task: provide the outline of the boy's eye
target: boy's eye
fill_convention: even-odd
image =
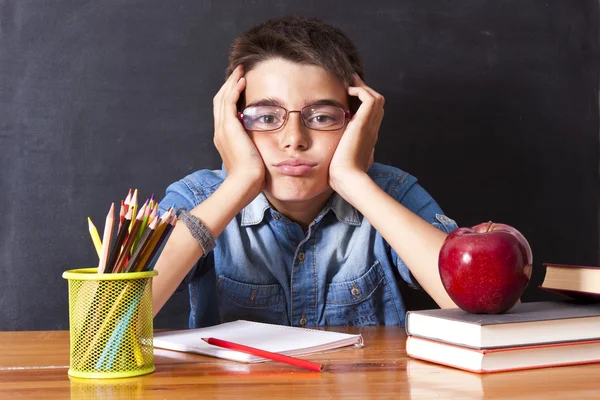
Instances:
[[[312,126],[325,127],[327,127],[335,124],[338,122],[336,117],[331,115],[322,113],[320,114],[315,114],[310,117],[307,121],[308,124]]]
[[[285,110],[278,107],[266,106],[256,106],[247,108],[244,112],[244,124],[247,129],[259,131],[276,129],[283,124],[283,121],[285,117]]]
[[[264,115],[257,118],[257,122],[259,122],[265,124],[272,124],[276,122],[276,117],[273,115]]]
[[[325,115],[318,115],[313,118],[315,122],[320,123],[325,123],[332,120],[333,119],[331,116]]]

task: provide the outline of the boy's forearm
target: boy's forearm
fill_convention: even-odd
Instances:
[[[160,273],[153,280],[153,314],[156,315],[174,292],[187,274],[203,254],[199,244],[183,223],[178,223],[172,232],[154,268]],[[210,197],[189,212],[199,218],[215,238],[219,236],[228,224],[240,210],[253,200],[255,191],[233,181],[228,178],[221,185]]]
[[[340,185],[339,194],[361,212],[390,245],[409,268],[415,278],[441,308],[457,307],[448,295],[443,286],[439,275],[438,264],[439,251],[447,234],[428,223],[399,203],[384,191],[365,173],[355,173]]]

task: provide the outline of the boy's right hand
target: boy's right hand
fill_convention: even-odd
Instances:
[[[215,96],[213,100],[215,126],[214,143],[222,159],[228,178],[238,182],[243,185],[252,201],[263,189],[265,178],[265,169],[264,162],[256,147],[246,132],[241,122],[237,117],[237,103],[245,87],[246,82],[241,64],[235,69]]]

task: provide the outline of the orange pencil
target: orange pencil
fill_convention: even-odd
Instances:
[[[321,372],[323,369],[323,365],[316,363],[296,358],[251,347],[215,338],[203,338],[201,339],[209,344],[228,349],[241,352],[260,357],[284,363],[317,372]]]
[[[155,203],[151,213],[149,217],[148,224],[152,223],[154,219],[155,219],[158,212],[158,205],[159,204]]]

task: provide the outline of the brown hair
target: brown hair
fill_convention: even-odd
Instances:
[[[262,61],[275,58],[280,58],[301,64],[309,64],[319,66],[336,76],[346,87],[352,85],[352,76],[355,72],[364,79],[362,62],[354,44],[341,30],[316,19],[309,19],[301,17],[290,16],[281,18],[269,20],[252,28],[235,39],[230,47],[228,65],[226,71],[227,77],[231,74],[237,65],[243,65],[245,72],[249,71]],[[351,112],[355,112],[361,102],[356,98],[352,96],[349,100]]]

